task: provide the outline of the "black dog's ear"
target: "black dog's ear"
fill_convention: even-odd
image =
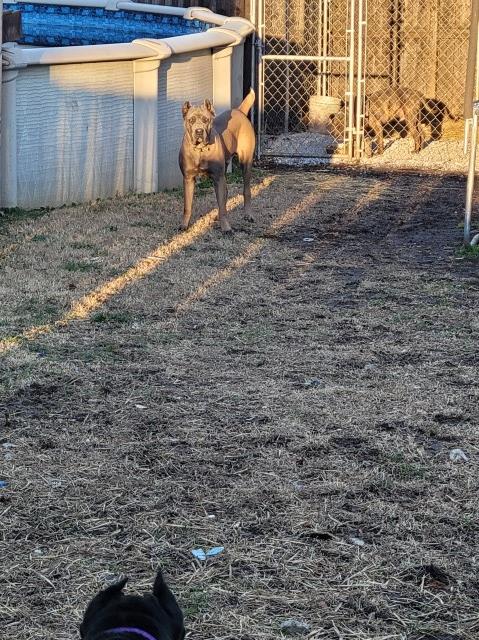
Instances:
[[[161,571],[159,569],[153,587],[153,593],[156,598],[163,609],[169,616],[175,632],[175,640],[182,640],[185,634],[183,619],[183,615],[175,597],[166,584]]]
[[[204,101],[204,106],[214,117],[215,113],[215,112],[210,100],[206,99]]]
[[[174,600],[174,596],[169,589],[163,577],[161,569],[159,569],[156,576],[153,587],[153,594],[162,605],[164,601]]]
[[[185,118],[187,113],[191,107],[191,105],[189,101],[187,101],[183,104],[182,108],[182,112],[183,118]]]
[[[87,608],[82,622],[80,626],[80,636],[84,639],[87,629],[89,623],[96,613],[106,606],[111,600],[120,596],[120,595],[128,580],[127,576],[121,580],[111,585],[96,595],[91,601]]]

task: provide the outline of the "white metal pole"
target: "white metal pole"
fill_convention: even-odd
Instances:
[[[474,91],[477,84],[477,62],[479,19],[479,0],[471,0],[471,7],[469,31],[468,56],[467,61],[465,84],[464,97],[464,154],[467,153],[468,142],[472,120],[472,103],[478,96],[474,96]]]
[[[357,84],[356,107],[356,126],[355,155],[358,159],[361,154],[363,133],[362,118],[363,107],[364,87],[365,82],[364,71],[363,47],[364,43],[365,27],[366,23],[364,17],[364,0],[359,0],[358,21],[358,40],[357,63]]]
[[[289,61],[286,61],[286,71],[285,94],[285,107],[284,130],[285,135],[289,133],[289,122],[290,100],[290,68]],[[284,0],[285,4],[284,8],[285,10],[285,28],[286,50],[286,54],[289,55],[290,51],[290,13],[289,0]]]
[[[328,45],[329,29],[330,18],[329,5],[329,0],[324,0],[323,19],[323,33],[322,37],[323,43],[323,55],[327,58],[329,49]],[[325,96],[329,95],[329,71],[330,65],[326,60],[325,62],[323,71],[322,90],[322,95]]]
[[[257,34],[258,32],[256,52],[258,57],[257,63],[258,77],[258,94],[257,135],[257,142],[256,153],[258,160],[261,156],[262,148],[262,137],[264,126],[264,74],[262,50],[264,36],[263,13],[263,5],[265,0],[258,0],[257,13]]]
[[[348,147],[348,157],[353,158],[353,141],[354,119],[354,80],[355,48],[355,6],[356,0],[350,0],[350,8],[349,25],[347,32],[349,35],[349,45],[348,58],[349,70],[347,98],[346,102],[348,111],[348,125],[347,129]]]
[[[258,85],[256,81],[256,54],[255,56],[256,49],[257,29],[256,0],[250,0],[250,5],[249,18],[255,27],[255,30],[251,36],[251,86],[255,91]],[[251,112],[251,118],[253,126],[256,128],[256,124],[257,116],[254,103]]]
[[[320,76],[317,83],[317,95],[326,96],[326,76],[327,64],[324,60],[324,56],[327,56],[326,43],[326,32],[327,26],[326,22],[327,0],[323,0],[321,4],[321,10],[318,14],[317,25],[318,46],[317,48],[318,52],[323,58],[320,64]]]
[[[2,28],[3,20],[3,0],[0,0],[0,148],[1,150],[2,139],[2,70],[3,66],[2,57],[2,32],[3,26]],[[1,176],[2,168],[0,164],[0,174]],[[1,151],[0,152],[0,159],[1,157]]]
[[[316,18],[316,34],[317,40],[315,49],[321,58],[324,54],[322,47],[322,41],[321,37],[322,29],[321,19],[324,5],[324,0],[318,4],[318,10]],[[322,80],[324,69],[324,64],[322,59],[318,64],[317,69],[318,74],[316,81],[316,95],[321,95],[322,89]]]
[[[475,101],[473,104],[473,110],[472,127],[470,147],[469,164],[467,183],[464,228],[464,243],[467,247],[471,244],[478,244],[479,235],[474,238],[472,243],[470,240],[471,227],[472,207],[473,194],[474,190],[477,149],[478,119],[479,121],[479,101]]]

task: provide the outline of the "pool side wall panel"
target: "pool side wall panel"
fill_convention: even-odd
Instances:
[[[190,21],[194,33],[158,39],[139,37],[131,42],[88,46],[55,46],[24,49],[11,43],[2,49],[7,63],[2,80],[2,133],[0,143],[0,207],[34,208],[84,202],[131,192],[148,193],[182,184],[177,157],[183,133],[181,107],[185,100],[198,103],[212,97],[217,113],[238,105],[243,95],[243,41],[254,29],[252,23],[242,18],[227,18],[200,7],[187,9],[138,4],[124,0],[69,0],[74,7],[96,7],[109,12],[132,11],[173,16],[167,24],[176,24],[176,19]],[[59,5],[65,9],[63,0],[30,0],[30,4]]]
[[[32,208],[82,202],[126,193],[133,189],[133,62],[120,62],[41,66],[33,66],[20,69],[16,82],[17,207]]]
[[[243,43],[240,36],[234,44],[210,48],[209,41],[235,40],[230,36],[211,33],[200,35],[204,48],[197,47],[198,41],[192,42],[192,51],[184,53],[180,50],[189,45],[186,37],[168,39],[121,46],[134,48],[135,55],[140,46],[142,59],[123,59],[112,61],[51,63],[27,61],[27,65],[18,64],[4,73],[2,103],[4,124],[0,152],[3,170],[0,176],[0,207],[38,208],[90,201],[131,192],[148,193],[181,185],[182,177],[178,165],[178,154],[183,134],[182,105],[186,100],[199,104],[206,98],[212,99],[217,113],[238,105],[243,97]],[[150,47],[152,56],[145,55]]]

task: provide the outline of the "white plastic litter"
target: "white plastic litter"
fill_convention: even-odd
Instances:
[[[468,457],[462,449],[458,448],[454,449],[452,449],[449,454],[449,457],[452,462],[467,462],[469,458]]]

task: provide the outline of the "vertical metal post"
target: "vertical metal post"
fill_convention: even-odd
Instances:
[[[255,48],[257,35],[257,31],[256,26],[257,26],[256,13],[256,0],[250,0],[249,18],[255,27],[255,30],[251,36],[251,84],[252,88],[256,91],[257,87],[256,70],[256,63]],[[256,123],[257,117],[254,103],[251,112],[251,120],[254,128],[256,129]]]
[[[476,41],[476,65],[474,69],[475,78],[473,99],[476,100],[479,98],[479,48]],[[469,118],[466,120],[464,120],[464,155],[466,155],[469,144],[469,136],[471,133],[471,129],[473,125],[473,118]],[[474,139],[471,135],[471,146]],[[469,181],[468,186],[469,188]],[[474,164],[475,167],[475,161]]]
[[[476,54],[475,76],[475,86],[474,99],[477,99],[479,96],[479,47],[477,47]],[[478,28],[479,30],[479,25]]]
[[[475,173],[477,150],[477,141],[479,117],[479,101],[475,101],[473,104],[472,131],[471,138],[467,184],[464,229],[464,245],[477,244],[479,240],[479,235],[475,236],[471,242],[470,238],[471,230],[472,204],[475,179]]]
[[[286,66],[285,89],[285,106],[284,129],[284,133],[288,135],[289,129],[290,93],[290,65],[289,60],[285,61]],[[290,35],[289,12],[289,0],[284,0],[285,6],[285,28],[286,50],[286,55],[290,55]]]
[[[357,62],[357,78],[356,101],[356,114],[355,137],[355,157],[359,158],[362,150],[363,134],[363,108],[365,83],[364,66],[364,53],[363,48],[365,44],[365,29],[366,25],[364,7],[365,0],[359,0],[358,15],[358,39]]]
[[[331,52],[332,34],[331,35],[332,22],[331,0],[326,0],[327,24],[325,42],[325,55],[329,56]],[[325,95],[329,95],[331,90],[332,80],[332,63],[328,61],[326,70],[327,76],[325,86]]]
[[[479,0],[471,0],[471,9],[469,35],[468,54],[466,72],[464,96],[464,153],[466,155],[472,119],[472,104],[475,97],[474,92],[478,72],[476,63],[478,47],[479,4]]]
[[[257,123],[258,127],[257,132],[257,144],[256,151],[257,159],[260,159],[262,150],[262,134],[264,127],[264,67],[262,58],[264,33],[263,10],[263,6],[264,0],[258,0],[257,13],[257,31],[258,35],[256,41],[257,68],[258,70],[258,108]]]
[[[354,89],[355,67],[355,8],[356,0],[350,0],[349,9],[350,7],[349,24],[347,31],[349,38],[348,65],[349,63],[348,76],[348,89],[346,93],[347,115],[348,120],[347,135],[348,157],[352,159],[354,152],[353,138],[354,134]]]
[[[317,12],[316,21],[317,28],[316,33],[317,37],[317,41],[315,49],[317,52],[318,56],[324,56],[323,47],[322,33],[323,35],[322,17],[324,10],[324,0],[321,0],[320,7],[321,5],[321,10]],[[324,60],[321,60],[318,65],[318,75],[316,85],[316,95],[323,95],[323,79],[325,70],[324,65]]]
[[[329,0],[323,0],[322,7],[322,24],[321,47],[321,55],[327,58],[328,52],[329,8]],[[322,63],[321,86],[321,90],[320,95],[327,96],[328,94],[328,63],[325,59]]]
[[[3,26],[2,28],[3,18],[3,0],[0,0],[0,149],[2,142],[2,70],[3,66],[2,57],[2,34]],[[2,171],[2,167],[0,165],[0,176]],[[1,158],[1,152],[0,155]]]

